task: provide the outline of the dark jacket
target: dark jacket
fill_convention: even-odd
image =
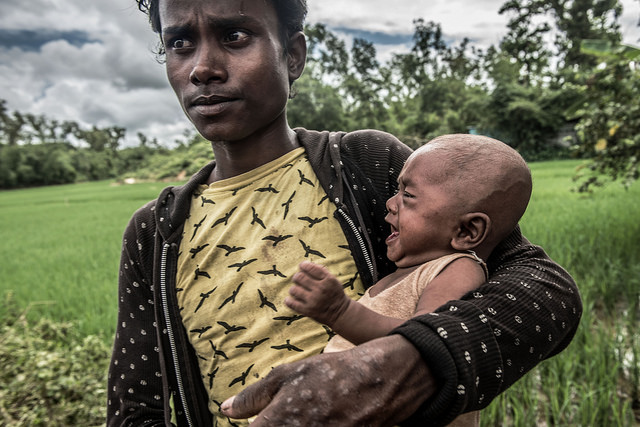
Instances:
[[[415,416],[437,423],[447,422],[461,412],[481,408],[540,361],[564,349],[575,333],[581,314],[580,297],[570,276],[547,257],[541,249],[529,244],[517,229],[494,253],[488,263],[492,275],[488,284],[435,316],[425,315],[408,322],[396,330],[416,345],[441,384],[439,391]],[[178,310],[175,289],[177,257],[184,222],[188,214],[194,189],[205,181],[216,164],[212,162],[197,173],[183,186],[165,188],[157,200],[145,205],[134,214],[124,233],[119,281],[119,314],[108,384],[108,425],[161,425],[170,423],[170,401],[172,397],[178,425],[212,425],[205,392],[194,351],[188,341]],[[396,192],[398,175],[411,150],[387,133],[371,131],[329,133],[296,129],[299,141],[305,148],[311,164],[325,191],[337,207],[335,215],[343,229],[364,284],[367,288],[396,267],[386,259],[385,238],[390,230],[384,220],[386,200]]]

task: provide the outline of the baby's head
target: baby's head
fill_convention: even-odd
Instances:
[[[386,203],[389,213],[386,220],[391,224],[392,233],[387,242],[387,256],[400,267],[419,264],[454,251],[473,250],[485,260],[497,244],[513,230],[524,213],[531,195],[532,184],[530,171],[522,157],[513,149],[504,143],[488,137],[464,134],[439,136],[417,150],[408,159],[399,177],[399,192]]]

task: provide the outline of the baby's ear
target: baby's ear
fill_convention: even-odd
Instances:
[[[485,240],[489,233],[491,226],[491,219],[487,214],[480,212],[466,213],[461,217],[458,228],[451,241],[451,246],[455,249],[461,251],[472,250],[481,244]]]

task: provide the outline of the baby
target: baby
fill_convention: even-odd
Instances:
[[[485,282],[488,276],[485,261],[493,250],[516,226],[526,209],[531,194],[532,184],[530,171],[522,157],[508,145],[489,137],[461,134],[438,137],[417,150],[409,157],[398,178],[398,193],[387,201],[388,214],[386,220],[390,225],[391,233],[386,240],[388,258],[396,264],[398,270],[375,283],[357,303],[345,295],[342,284],[323,266],[307,262],[301,264],[285,302],[288,307],[329,327],[340,336],[332,337],[324,352],[344,350],[353,346],[385,335],[411,317],[432,312],[449,301],[459,299]],[[453,423],[477,424],[477,414],[465,414]]]

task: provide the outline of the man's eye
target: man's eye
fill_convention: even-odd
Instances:
[[[191,47],[191,42],[185,39],[181,38],[177,38],[177,39],[172,40],[168,43],[168,47],[171,49],[175,50],[179,50]]]
[[[240,30],[235,30],[228,33],[225,38],[225,41],[228,42],[234,43],[246,41],[249,37],[249,35],[247,32]]]
[[[413,198],[414,197],[411,193],[404,191],[403,193],[403,197],[409,198]]]

